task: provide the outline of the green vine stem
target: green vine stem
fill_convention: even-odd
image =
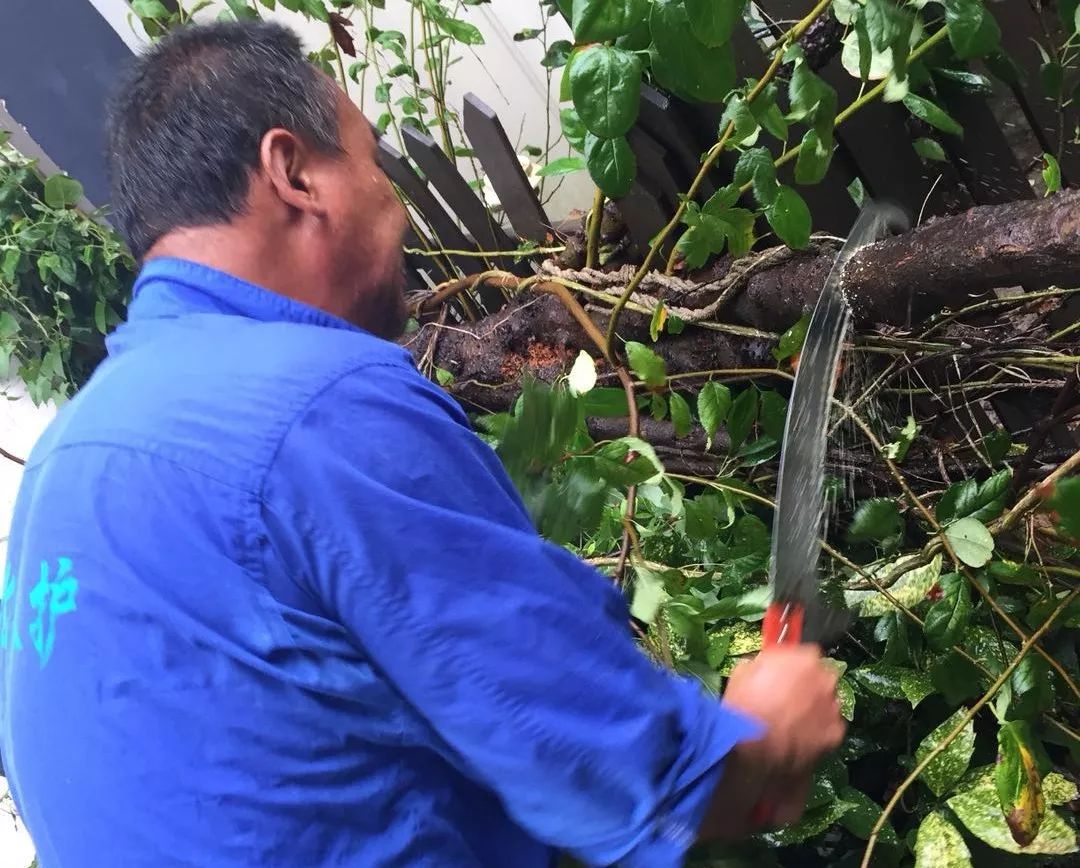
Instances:
[[[591,269],[597,267],[599,245],[603,220],[605,197],[602,191],[598,187],[594,194],[593,204],[589,222],[587,245],[586,268]]]
[[[950,733],[924,757],[898,787],[873,826],[862,859],[861,868],[870,868],[872,855],[879,837],[889,818],[908,790],[931,763],[950,746],[983,707],[987,705],[1012,675],[1027,654],[1036,647],[1039,639],[1046,634],[1057,619],[1080,594],[1080,587],[1066,596],[1038,629],[1024,642],[1017,655],[983,695],[962,718]]]

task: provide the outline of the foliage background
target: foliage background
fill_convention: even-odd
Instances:
[[[760,649],[759,623],[769,599],[767,576],[775,470],[789,387],[807,324],[801,319],[774,343],[769,376],[670,371],[654,345],[688,326],[659,306],[653,312],[650,341],[622,341],[617,323],[631,294],[654,266],[679,274],[727,253],[745,257],[769,235],[795,249],[811,244],[813,225],[798,187],[820,181],[832,157],[835,126],[872,98],[902,102],[927,131],[914,147],[926,161],[940,158],[943,141],[963,130],[936,102],[937,87],[944,78],[981,89],[987,80],[969,61],[1001,70],[996,20],[982,1],[821,0],[773,39],[770,60],[755,80],[735,81],[730,34],[738,19],[759,14],[738,0],[562,0],[537,5],[537,27],[519,34],[521,41],[540,40],[563,125],[527,154],[542,166],[537,182],[553,185],[566,173],[587,172],[598,188],[587,235],[590,264],[602,264],[602,201],[625,193],[637,170],[624,136],[636,120],[638,87],[646,79],[679,96],[725,103],[725,115],[697,179],[623,292],[595,349],[552,386],[528,381],[511,412],[478,417],[477,426],[503,459],[544,534],[615,576],[632,596],[635,628],[644,652],[717,692],[734,663]],[[909,451],[920,447],[923,424],[899,401],[863,401],[867,382],[856,373],[842,382],[836,410],[837,437],[866,444],[895,485],[883,492],[855,492],[847,479],[834,478],[823,546],[823,591],[854,618],[845,638],[831,651],[851,732],[843,751],[820,770],[805,820],[736,848],[715,848],[694,855],[698,865],[1037,865],[1068,861],[1077,850],[1075,823],[1079,668],[1076,649],[1080,485],[1075,454],[1039,486],[1013,485],[1026,446],[996,429],[970,445],[982,466],[952,485],[925,490],[904,477]],[[102,354],[102,336],[122,315],[135,266],[107,227],[76,209],[78,183],[61,175],[43,181],[21,156],[0,152],[0,357],[13,360],[35,401],[63,398],[83,383]],[[378,78],[377,105],[364,108],[392,138],[408,125],[423,127],[456,159],[471,160],[445,86],[459,52],[483,49],[466,2],[412,0],[411,32],[380,31],[374,21],[385,0],[327,3],[322,0],[228,0],[220,14],[244,19],[283,9],[327,24],[327,42],[310,58],[345,87]],[[670,422],[680,437],[702,434],[722,463],[719,474],[700,476],[669,471],[634,421],[627,437],[593,439],[587,421],[639,414]],[[844,27],[844,66],[864,84],[857,103],[845,108],[806,60],[798,40],[825,15]],[[1075,2],[1058,8],[1065,36],[1044,46],[1047,93],[1065,113],[1075,81]],[[152,36],[218,9],[185,2],[173,13],[156,0],[135,0],[132,9]],[[701,181],[727,151],[737,156],[730,182],[706,202],[694,198]],[[546,24],[565,15],[575,41],[548,41]],[[1047,193],[1060,185],[1052,155],[1042,165]],[[660,252],[667,237],[680,239],[665,262]],[[604,366],[625,376],[622,387],[611,385]],[[794,163],[793,184],[777,170]]]

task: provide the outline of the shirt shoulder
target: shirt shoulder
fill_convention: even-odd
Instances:
[[[207,313],[172,319],[142,321],[122,326],[114,340],[124,348],[105,360],[86,387],[61,411],[34,451],[30,464],[40,463],[57,450],[92,444],[149,453],[238,487],[257,491],[287,432],[308,407],[344,377],[362,377],[365,370],[396,369],[403,375],[416,372],[406,350],[366,333],[295,322],[263,322],[225,314]]]

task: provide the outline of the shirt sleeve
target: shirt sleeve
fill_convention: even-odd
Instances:
[[[447,396],[407,366],[388,365],[365,368],[333,384],[302,413],[282,443],[264,498],[287,522],[309,561],[307,581],[372,662],[428,724],[447,759],[474,781],[496,793],[513,820],[537,839],[596,865],[677,866],[694,840],[717,781],[723,758],[737,742],[759,735],[758,725],[702,693],[698,686],[654,666],[631,641],[625,601],[609,580],[564,550],[540,539],[492,450],[471,432],[463,415]]]

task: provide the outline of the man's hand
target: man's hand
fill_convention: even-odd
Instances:
[[[841,745],[846,730],[836,691],[838,673],[823,663],[820,649],[813,645],[775,647],[733,670],[722,703],[761,721],[767,730],[759,741],[739,743],[725,762],[725,769],[701,832],[701,837],[741,837],[759,830],[751,828],[751,813],[760,800],[773,807],[775,823],[786,825],[798,820],[804,810],[814,768],[821,758]]]

